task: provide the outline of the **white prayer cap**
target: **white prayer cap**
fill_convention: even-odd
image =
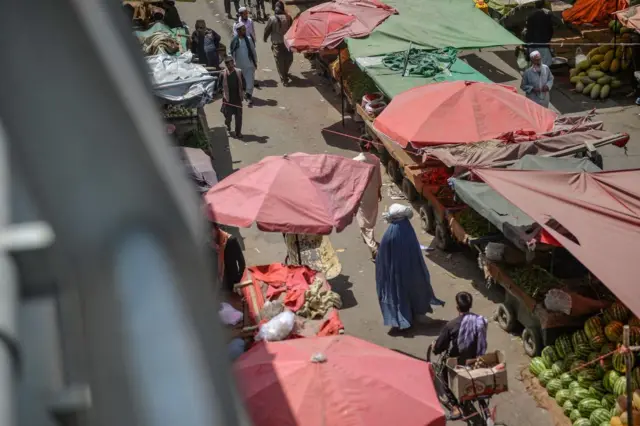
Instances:
[[[247,10],[246,7],[240,7],[238,10],[239,13],[242,13],[246,11]]]
[[[530,59],[534,59],[542,57],[541,56],[540,52],[536,50],[530,53]]]

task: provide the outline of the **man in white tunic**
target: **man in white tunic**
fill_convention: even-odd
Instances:
[[[378,209],[378,205],[381,198],[381,190],[382,182],[380,164],[378,158],[371,154],[367,153],[362,153],[354,158],[354,160],[363,162],[374,165],[374,171],[363,195],[356,217],[363,240],[370,250],[374,261],[377,254],[378,246],[379,245],[374,236],[374,229],[377,221]]]
[[[521,89],[525,92],[526,97],[540,105],[548,108],[550,101],[550,90],[551,90],[554,78],[548,66],[542,63],[541,54],[537,51],[533,51],[530,55],[532,66],[524,72],[521,84]]]

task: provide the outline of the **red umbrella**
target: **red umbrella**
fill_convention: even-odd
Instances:
[[[430,364],[353,337],[341,335],[337,336],[296,339],[257,345],[239,358],[233,366],[238,383],[253,422],[257,426],[379,426],[395,425],[410,426],[445,426],[445,418],[433,384],[434,374]]]
[[[285,35],[285,44],[290,50],[299,52],[306,51],[315,51],[336,48],[346,37],[353,38],[364,37],[370,34],[378,25],[396,11],[381,3],[375,1],[348,1],[324,3],[313,7],[300,14]]]
[[[274,232],[327,235],[335,228],[339,233],[351,222],[374,169],[371,165],[335,155],[314,155],[297,153],[291,155],[267,157],[255,164],[242,168],[216,184],[205,196],[210,219],[215,222],[232,226],[249,227],[255,222],[260,230]]]
[[[396,96],[377,118],[374,123],[375,128],[406,148],[409,143],[416,148],[432,145],[470,143],[492,139],[506,132],[521,130],[543,133],[552,130],[557,115],[552,111],[539,105],[516,92],[513,87],[490,83],[462,81],[453,81],[426,85],[411,89]]]

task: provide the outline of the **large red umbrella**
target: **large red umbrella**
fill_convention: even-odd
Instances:
[[[259,162],[241,169],[227,177],[214,186],[205,196],[209,216],[212,221],[230,226],[249,227],[255,222],[262,231],[275,232],[325,235],[331,233],[334,228],[340,232],[351,222],[374,169],[372,165],[335,155],[313,155],[301,153],[289,154],[291,155],[266,157]]]
[[[357,38],[367,36],[381,23],[396,11],[381,3],[375,1],[352,1],[328,2],[313,7],[300,14],[285,35],[285,44],[290,50],[299,52],[308,51],[316,51],[335,48],[346,38]]]
[[[341,335],[337,336],[296,339],[270,343],[261,343],[242,355],[233,365],[240,390],[255,426],[377,426],[399,425],[406,426],[445,426],[445,417],[433,384],[434,374],[430,364],[353,337]]]
[[[554,112],[537,104],[516,92],[514,88],[492,83],[461,81],[453,81],[426,85],[411,89],[396,96],[374,122],[374,127],[404,147],[410,144],[416,148],[432,145],[470,143],[492,139],[507,132],[521,130],[543,133],[552,130],[556,116]]]

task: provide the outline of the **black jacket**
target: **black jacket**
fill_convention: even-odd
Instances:
[[[458,336],[464,315],[460,315],[448,322],[441,331],[433,347],[433,352],[437,355],[449,349],[449,357],[458,357],[460,363],[462,363],[469,359],[475,358],[478,356],[476,352],[477,344],[471,344],[462,354],[458,347]]]

